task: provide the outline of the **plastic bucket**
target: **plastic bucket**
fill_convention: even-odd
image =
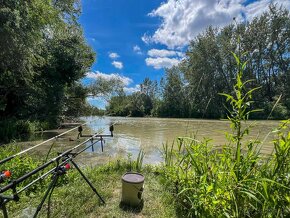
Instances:
[[[122,197],[121,202],[124,204],[131,206],[136,207],[140,205],[142,201],[142,196],[144,188],[143,189],[144,179],[145,179],[143,175],[138,173],[137,173],[127,172],[129,173],[125,173],[122,177]]]

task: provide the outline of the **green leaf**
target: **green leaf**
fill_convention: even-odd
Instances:
[[[240,67],[240,60],[238,56],[233,52],[231,52],[235,59],[238,67],[239,65]]]

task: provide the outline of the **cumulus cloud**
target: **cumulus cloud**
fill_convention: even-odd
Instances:
[[[133,51],[138,54],[141,55],[142,53],[141,48],[137,45],[136,44],[133,48]]]
[[[156,69],[167,68],[171,68],[171,67],[179,64],[180,62],[180,60],[175,58],[161,57],[154,58],[148,57],[150,58],[146,58],[145,61],[147,66],[151,66],[155,68]]]
[[[128,94],[132,94],[132,93],[140,91],[140,85],[136,85],[133,87],[124,87],[124,92]]]
[[[102,97],[95,97],[91,96],[86,98],[87,102],[93,106],[98,107],[100,109],[105,109],[105,108],[107,105],[108,104],[106,100]]]
[[[171,50],[161,49],[152,49],[150,50],[149,50],[147,54],[151,57],[171,57],[175,56],[184,57],[184,54],[181,52]]]
[[[178,65],[184,56],[185,55],[181,52],[172,50],[160,49],[152,49],[147,52],[147,53],[149,57],[145,59],[146,65],[154,67],[156,69],[166,68],[170,68],[175,65]]]
[[[246,4],[247,0],[177,0],[167,0],[167,2],[163,3],[156,9],[151,12],[148,16],[156,17],[160,17],[162,22],[158,29],[154,33],[153,35],[143,34],[142,40],[146,43],[160,43],[165,45],[169,48],[181,48],[187,45],[189,41],[193,39],[210,25],[217,27],[221,27],[231,23],[234,16],[239,20],[243,20],[242,14],[245,14],[247,20],[252,19],[252,17],[260,14],[267,9],[270,2],[277,3],[278,5],[282,4],[286,7],[290,9],[290,0],[260,0]]]
[[[86,74],[86,78],[93,79],[97,80],[95,79],[101,78],[107,80],[118,79],[123,82],[124,86],[127,86],[133,82],[133,80],[131,78],[123,76],[119,74],[115,73],[108,74],[97,71],[95,72],[89,72]]]
[[[123,67],[123,63],[119,61],[113,61],[112,64],[115,68],[122,69]]]
[[[120,57],[117,53],[113,52],[111,52],[110,54],[109,52],[109,56],[111,59],[115,59]]]
[[[246,4],[244,12],[246,16],[247,21],[248,20],[252,20],[255,17],[260,15],[264,12],[268,10],[268,8],[269,4],[274,3],[275,5],[275,3],[279,5],[284,5],[282,6],[290,10],[290,1],[288,0],[274,0],[276,1],[268,0],[260,0],[247,5]]]

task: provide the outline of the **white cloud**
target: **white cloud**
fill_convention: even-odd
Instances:
[[[87,102],[93,106],[98,107],[100,109],[105,109],[105,108],[108,104],[107,100],[102,97],[96,97],[90,96],[92,97],[88,97],[86,98]]]
[[[170,57],[175,56],[184,57],[184,54],[181,52],[171,50],[161,49],[152,49],[150,50],[149,50],[147,54],[151,57]]]
[[[275,3],[279,5],[283,5],[286,8],[290,9],[290,1],[288,0],[274,0],[276,1],[268,0],[261,0],[252,3],[246,6],[245,5],[245,10],[244,10],[246,17],[247,20],[251,20],[255,17],[260,15],[264,12],[268,10],[269,5],[271,2]]]
[[[136,44],[133,48],[133,51],[138,54],[140,55],[143,54],[140,47],[137,45]]]
[[[175,65],[178,65],[180,62],[180,60],[175,58],[161,57],[154,58],[148,57],[150,58],[146,58],[145,61],[147,66],[152,66],[156,69],[166,68],[170,68]]]
[[[124,87],[124,89],[125,93],[129,94],[133,94],[132,93],[140,91],[140,85],[136,85],[133,87]]]
[[[161,18],[162,22],[158,29],[151,36],[146,33],[143,35],[142,40],[146,43],[160,43],[165,45],[169,48],[181,48],[185,46],[200,33],[206,29],[210,25],[217,27],[222,27],[232,22],[234,16],[239,20],[243,20],[242,14],[246,15],[246,19],[248,20],[252,19],[252,17],[260,14],[267,9],[270,2],[281,4],[290,9],[290,0],[261,0],[245,5],[246,0],[171,0],[167,0],[167,2],[163,3],[156,9],[151,12],[149,16]]]
[[[123,76],[119,74],[115,73],[108,74],[97,71],[95,72],[89,72],[86,74],[86,78],[95,79],[101,78],[106,80],[117,79],[121,80],[123,82],[124,86],[127,86],[133,82],[133,80],[131,78]]]
[[[113,61],[112,64],[115,68],[122,69],[123,67],[123,63],[119,61]]]
[[[117,53],[113,52],[111,52],[110,54],[109,52],[109,56],[111,59],[115,59],[120,57]]]
[[[153,37],[150,37],[146,32],[141,38],[144,43],[148,44],[152,42],[151,38]]]

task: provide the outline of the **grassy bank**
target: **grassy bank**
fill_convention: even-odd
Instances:
[[[83,168],[83,172],[89,179],[106,202],[106,205],[101,204],[98,198],[89,187],[75,169],[71,169],[58,184],[53,193],[50,207],[51,217],[138,217],[176,217],[174,205],[174,201],[171,194],[164,189],[160,182],[160,177],[154,168],[148,166],[143,168],[142,172],[145,177],[144,190],[143,194],[144,202],[144,207],[140,209],[125,208],[120,206],[121,192],[122,185],[121,180],[122,175],[128,170],[128,164],[124,161],[106,164],[100,167],[87,168]],[[25,217],[28,215],[32,215],[44,194],[50,180],[48,177],[43,183],[40,190],[20,195],[20,202],[10,202],[7,204],[10,217]],[[46,217],[48,205],[46,201],[38,217]]]
[[[273,144],[274,149],[271,155],[265,156],[260,152],[263,145],[257,138],[245,140],[245,138],[253,128],[253,123],[247,122],[251,114],[260,111],[252,108],[252,94],[259,88],[248,89],[247,84],[252,81],[242,82],[243,70],[247,62],[241,63],[238,57],[234,55],[237,61],[238,69],[236,83],[234,87],[233,94],[222,94],[226,99],[228,110],[227,117],[231,124],[231,130],[226,134],[227,142],[222,146],[218,148],[213,145],[210,139],[205,139],[200,141],[195,138],[185,137],[180,137],[177,143],[177,149],[173,146],[168,145],[164,147],[165,153],[165,162],[163,174],[165,182],[168,188],[175,192],[177,207],[185,217],[290,217],[290,124],[290,120],[283,121],[273,132],[277,134]]]

